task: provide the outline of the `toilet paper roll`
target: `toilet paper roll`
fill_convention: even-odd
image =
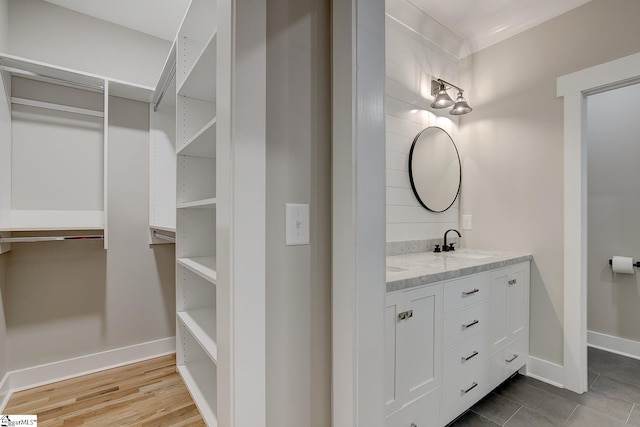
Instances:
[[[617,256],[613,256],[612,261],[612,269],[614,273],[631,274],[635,274],[634,263],[633,258],[629,257]]]

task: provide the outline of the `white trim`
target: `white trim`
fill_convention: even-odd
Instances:
[[[560,77],[557,80],[557,95],[560,97],[573,93],[598,91],[600,89],[605,89],[614,84],[627,81],[631,82],[637,80],[640,75],[640,53],[631,55]]]
[[[10,388],[10,380],[9,373],[5,374],[0,383],[0,396],[2,396],[2,400],[0,402],[0,413],[4,414],[4,410],[8,402],[11,397],[13,392]]]
[[[588,331],[588,346],[609,352],[640,360],[640,342],[614,336],[592,331]]]
[[[5,377],[3,387],[8,383],[11,393],[22,390],[97,372],[170,354],[175,353],[175,336],[158,340],[87,355],[10,372]]]
[[[526,376],[536,379],[559,388],[564,388],[563,384],[564,378],[564,370],[563,366],[541,359],[531,356],[530,355],[526,367]]]
[[[565,118],[564,141],[564,299],[565,303],[564,314],[564,345],[565,387],[575,392],[580,393],[587,391],[586,317],[586,287],[587,245],[587,224],[586,215],[587,191],[585,135],[582,123],[585,107],[585,97],[580,92],[566,95],[564,99]]]
[[[586,312],[587,286],[586,278],[587,258],[587,198],[585,132],[586,119],[585,110],[585,96],[591,94],[634,83],[640,79],[640,53],[615,60],[557,78],[557,94],[564,98],[564,363],[564,384],[567,389],[580,393],[587,391],[587,316]]]
[[[384,84],[385,5],[383,0],[356,0],[344,1],[332,0],[332,94],[332,178],[332,216],[333,220],[332,243],[332,421],[334,427],[382,427],[384,422],[384,380],[383,376],[385,271],[385,149]]]

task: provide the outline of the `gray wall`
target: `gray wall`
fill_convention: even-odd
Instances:
[[[267,425],[272,427],[327,426],[331,424],[331,298],[331,188],[330,89],[329,0],[274,0],[268,2],[267,35],[267,216],[267,336]],[[310,203],[311,231],[309,246],[285,246],[285,203]]]
[[[612,255],[622,255],[640,259],[640,228],[637,223],[640,210],[640,168],[637,163],[640,158],[640,145],[637,138],[640,133],[640,103],[640,84],[631,86],[587,97],[588,187],[588,330],[640,342],[640,281],[638,275],[613,274],[608,262]]]
[[[9,371],[173,336],[175,332],[174,250],[172,245],[148,246],[148,104],[110,97],[109,196],[109,249],[105,252],[101,242],[57,242],[12,244],[12,251],[7,254],[6,283],[7,358]],[[47,342],[47,350],[42,352],[42,342]]]
[[[460,134],[463,175],[461,214],[472,214],[474,230],[465,232],[467,247],[530,251],[534,256],[531,287],[531,355],[562,365],[563,359],[563,119],[563,102],[556,97],[556,79],[560,76],[640,51],[640,26],[636,25],[640,12],[640,2],[633,0],[594,0],[588,4],[465,58],[460,64],[461,86],[467,88],[468,98],[475,110],[460,119]]]
[[[74,69],[149,86],[155,87],[170,47],[169,42],[57,6],[41,0],[9,0],[9,41],[8,50],[11,54]]]
[[[9,19],[8,4],[8,0],[0,0],[0,52],[6,52],[8,47],[8,37]]]

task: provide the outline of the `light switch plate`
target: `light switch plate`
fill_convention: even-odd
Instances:
[[[299,245],[305,245],[309,244],[309,204],[286,204],[286,246]]]
[[[462,215],[462,229],[465,230],[471,230],[472,228],[472,215]]]

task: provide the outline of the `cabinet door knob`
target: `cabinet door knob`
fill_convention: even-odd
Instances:
[[[512,286],[516,284],[517,283],[517,279],[512,279],[508,281],[508,285]]]
[[[400,312],[398,315],[398,319],[401,320],[405,320],[407,315],[407,313],[405,312]]]
[[[470,291],[463,291],[462,294],[463,296],[467,296],[472,295],[479,292],[479,289],[474,289]]]
[[[418,427],[417,424],[413,423],[411,423],[410,427]]]
[[[479,323],[479,320],[476,319],[471,322],[467,324],[462,324],[462,329],[466,329],[471,327]]]
[[[478,386],[478,384],[477,382],[473,382],[471,386],[469,388],[465,389],[461,389],[461,393],[464,394],[468,393],[469,392],[474,389],[474,388]]]
[[[519,355],[515,354],[510,358],[505,360],[507,363],[511,363],[512,362],[518,358],[518,356]]]
[[[409,310],[405,313],[407,313],[407,318],[412,318],[413,316],[413,310]]]
[[[479,354],[479,352],[477,351],[472,351],[474,352],[470,355],[465,357],[466,356],[462,356],[462,361],[465,362],[471,359]]]

